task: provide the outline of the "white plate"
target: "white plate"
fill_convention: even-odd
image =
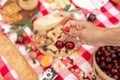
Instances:
[[[109,0],[72,0],[72,2],[78,6],[78,7],[88,9],[88,10],[99,9],[105,5]]]

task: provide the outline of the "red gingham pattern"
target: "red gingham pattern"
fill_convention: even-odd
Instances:
[[[10,66],[4,58],[5,57],[0,56],[0,72],[2,77],[6,80],[20,80],[20,79],[16,73]],[[15,76],[12,76],[13,75]]]
[[[55,71],[58,75],[56,79],[54,80],[68,80],[70,76],[74,77],[75,79],[80,80],[79,77],[79,73],[82,71],[86,72],[88,75],[89,76],[89,74],[88,74],[91,70],[89,62],[92,52],[95,49],[93,48],[95,47],[91,46],[84,45],[80,47],[79,50],[82,54],[81,56],[77,56],[77,58],[75,58],[75,62],[73,62],[68,58],[62,60],[58,58],[55,58],[53,64],[51,66]],[[83,17],[86,17],[89,12],[90,14],[90,12],[96,15],[97,19],[94,23],[96,25],[103,28],[112,26],[118,24],[120,21],[120,6],[112,3],[112,2],[109,1],[104,7],[102,7],[100,11],[96,10],[90,10],[82,9],[81,7],[81,11],[82,11],[84,15]],[[45,70],[46,69],[43,69],[39,62],[39,61],[43,55],[42,53],[35,48],[34,49],[34,50],[37,54],[36,64],[32,64],[30,59],[26,53],[28,53],[25,51],[25,47],[26,46],[22,45],[15,44],[15,45],[19,50],[21,53],[32,67],[38,75],[42,74]],[[20,80],[16,73],[15,72],[10,66],[1,54],[0,57],[0,75],[6,80]],[[46,15],[50,13],[51,13],[55,12],[53,11],[49,8],[47,3],[43,0],[39,0],[39,4],[38,6],[40,7],[40,11],[38,15],[38,17],[41,17]],[[31,30],[27,28],[26,27],[24,31],[29,35],[26,38],[25,36],[26,41],[30,42],[28,43],[34,46],[34,44],[31,39],[30,34]],[[3,28],[5,29],[5,33],[7,33],[7,29],[12,26],[8,25],[7,25],[2,22],[0,22],[0,33]],[[65,67],[69,64],[73,65],[74,69],[76,69],[79,71],[75,71],[77,72]],[[59,61],[62,65],[62,69],[58,70],[57,70],[56,66]],[[2,8],[3,2],[7,1],[5,0],[0,0],[0,9]],[[79,8],[74,4],[74,3],[71,3],[73,9]],[[12,42],[11,36],[14,35],[14,36],[16,35],[15,33],[13,34],[7,35]],[[90,76],[89,78],[88,76],[88,80],[90,80]],[[72,2],[72,0],[70,1]]]

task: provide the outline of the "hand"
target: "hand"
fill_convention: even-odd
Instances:
[[[61,38],[59,39],[64,42],[69,41],[71,41],[75,43],[76,47],[77,48],[78,48],[83,44],[92,45],[96,46],[103,45],[103,44],[100,38],[101,38],[102,33],[103,35],[103,30],[105,29],[96,26],[93,24],[89,22],[80,20],[79,21],[77,20],[71,20],[67,22],[64,26],[63,31],[65,33],[63,33]]]

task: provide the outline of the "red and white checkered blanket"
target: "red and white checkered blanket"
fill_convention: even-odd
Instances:
[[[58,58],[55,58],[53,64],[49,67],[52,67],[55,71],[57,74],[57,76],[55,80],[80,80],[79,76],[82,71],[86,73],[88,75],[88,79],[86,80],[90,80],[90,77],[89,72],[91,71],[91,67],[89,61],[92,54],[93,49],[94,51],[94,46],[82,45],[79,50],[82,54],[81,56],[75,55],[70,56],[72,59],[72,56],[75,60],[75,62],[73,64],[69,58],[66,58],[62,60]],[[82,17],[86,18],[87,13],[89,13],[90,12],[95,14],[97,18],[97,20],[93,23],[96,25],[104,28],[108,27],[117,27],[114,25],[118,25],[120,21],[120,6],[118,5],[116,5],[109,1],[105,6],[100,9],[102,10],[91,10],[91,11],[84,9],[81,8],[81,10],[84,15]],[[43,54],[40,52],[35,48],[34,51],[37,52],[38,56],[37,54],[36,64],[32,64],[30,58],[29,58],[24,45],[18,45],[14,43],[14,39],[16,38],[16,33],[14,33],[7,35],[9,38],[13,43],[19,50],[24,56],[28,62],[29,62],[32,67],[36,72],[38,75],[38,77],[40,77],[42,76],[42,73],[44,73],[45,69],[43,69],[39,62]],[[5,80],[20,80],[19,76],[16,73],[8,63],[2,55],[0,55],[0,77],[3,77],[4,79]],[[40,7],[39,17],[41,17],[54,12],[49,8],[47,3],[43,0],[39,0],[39,6],[37,7]],[[0,24],[0,30],[5,29],[4,33],[5,32],[6,34],[11,26],[12,25],[3,24],[5,23],[1,21]],[[30,34],[31,32],[29,28],[25,28],[24,31],[28,34],[28,38],[27,36],[26,39],[30,44],[34,46],[34,45],[30,37]],[[7,0],[0,0],[0,8],[2,8],[2,7]],[[71,70],[67,68],[67,65],[69,64],[73,65],[74,69]],[[75,9],[79,8],[73,3],[71,3],[71,8]],[[58,70],[56,65],[58,64],[59,63],[63,64],[60,66],[63,67],[59,70]],[[2,20],[2,16],[0,14],[0,20]],[[41,80],[40,78],[38,79]],[[2,46],[1,44],[0,46]]]

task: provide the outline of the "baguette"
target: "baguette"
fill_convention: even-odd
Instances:
[[[71,18],[71,17],[66,15],[58,14],[49,14],[45,16],[36,20],[33,25],[34,26],[34,30],[39,30],[37,31],[45,30],[49,30],[49,29],[57,27],[57,25],[58,25],[62,23],[68,21],[66,20]]]
[[[0,33],[0,46],[1,44],[0,49],[0,54],[4,55],[3,56],[8,62],[11,66],[16,72],[21,79],[22,80],[38,80],[37,77],[37,75],[36,74],[27,62],[25,58],[23,56],[11,42],[6,36]]]

